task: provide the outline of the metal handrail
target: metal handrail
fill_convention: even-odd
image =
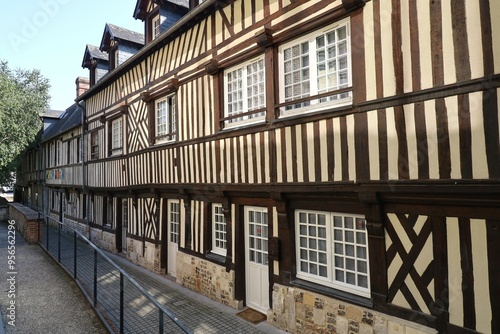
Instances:
[[[158,308],[160,313],[159,320],[159,329],[160,333],[163,333],[163,314],[165,314],[185,333],[192,334],[192,331],[187,328],[176,316],[161,304],[147,291],[139,284],[126,272],[112,260],[100,249],[96,246],[86,237],[77,230],[41,212],[38,213],[46,219],[47,219],[47,232],[49,227],[48,221],[49,219],[55,222],[59,225],[58,232],[58,250],[57,259],[59,263],[61,262],[60,253],[61,242],[60,241],[60,231],[63,226],[68,229],[73,231],[75,240],[77,235],[90,246],[94,249],[94,263],[97,264],[96,258],[98,253],[100,255],[118,271],[120,275],[120,333],[123,333],[123,289],[124,283],[123,278],[127,278],[142,294]],[[75,243],[74,257],[75,255],[74,270],[74,278],[76,281],[76,245]],[[97,283],[97,279],[94,280],[94,308],[97,302],[95,284]],[[48,245],[49,243],[49,234],[47,233],[47,252],[49,249]],[[93,271],[96,271],[95,266]],[[41,244],[40,239],[39,242]]]

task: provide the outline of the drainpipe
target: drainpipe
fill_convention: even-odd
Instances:
[[[85,155],[86,149],[85,151],[86,146],[85,144],[86,142],[85,137],[86,139],[85,133],[86,135],[85,128],[85,115],[86,111],[85,107],[78,102],[77,105],[82,111],[81,123],[82,123],[81,127],[82,127],[81,133],[82,141],[81,139],[82,145],[82,149],[80,153],[81,154],[82,174],[82,193],[88,190],[87,183],[87,170],[85,162],[86,154]],[[86,199],[86,224],[88,228],[88,237],[90,241],[90,228],[89,224],[90,222],[89,218],[90,208],[90,194],[87,191]]]

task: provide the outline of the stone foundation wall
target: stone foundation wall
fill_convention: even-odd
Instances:
[[[115,234],[107,232],[103,230],[94,228],[91,228],[90,233],[90,241],[96,245],[98,247],[104,250],[112,253],[116,253],[116,245],[115,241],[116,239]]]
[[[160,266],[160,246],[156,246],[155,244],[148,242],[144,242],[144,247],[142,241],[138,241],[127,237],[127,258],[132,262],[140,266],[156,273],[161,273]]]
[[[273,309],[268,312],[268,322],[281,329],[298,334],[319,334],[323,333],[350,334],[385,334],[389,333],[406,334],[426,334],[437,333],[436,330],[367,309],[298,288],[283,286],[275,283],[273,293]]]
[[[84,236],[87,237],[89,236],[89,227],[88,225],[65,218],[64,221],[64,225],[78,231],[80,233]],[[72,232],[72,230],[68,229],[67,229],[71,234]],[[63,226],[63,232],[65,229]]]
[[[243,301],[239,301],[235,299],[235,293],[234,289],[235,283],[235,274],[233,270],[226,272],[225,267],[213,263],[178,251],[177,256],[177,274],[176,279],[177,283],[192,290],[230,307],[240,310],[243,306]]]

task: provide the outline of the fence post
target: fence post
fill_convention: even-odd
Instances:
[[[37,243],[40,244],[41,242],[41,230],[40,226],[41,220],[41,215],[39,211],[38,212],[37,230]]]
[[[164,316],[163,312],[160,308],[159,311],[159,333],[162,334],[164,333],[164,318],[163,320]]]
[[[47,233],[46,240],[46,248],[48,252],[49,250],[49,219],[47,216],[46,221],[46,235]]]
[[[74,234],[74,277],[76,280],[77,276],[77,233],[75,229]]]
[[[124,332],[124,279],[123,274],[124,273],[120,272],[120,334],[123,334]]]
[[[61,226],[58,222],[58,262],[61,262],[61,232],[62,224]]]
[[[98,254],[96,249],[94,249],[94,307],[98,306],[97,305],[97,256]]]

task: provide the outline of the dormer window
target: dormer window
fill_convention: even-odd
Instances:
[[[82,63],[82,68],[89,68],[90,86],[92,86],[95,84],[103,77],[104,77],[109,70],[109,59],[108,54],[99,50],[99,47],[91,45],[87,45]]]
[[[145,29],[146,43],[149,43],[158,38],[161,33],[167,30],[171,27],[182,17],[189,12],[189,3],[194,0],[184,1],[168,0],[158,1],[138,0],[134,12],[134,18],[143,21]],[[200,0],[195,0],[197,3]]]
[[[160,34],[161,32],[161,17],[158,13],[152,20],[152,40],[156,39]]]
[[[143,34],[113,25],[108,23],[106,24],[100,47],[100,51],[109,53],[109,69],[112,70],[118,67],[131,57],[144,46],[144,38]]]

